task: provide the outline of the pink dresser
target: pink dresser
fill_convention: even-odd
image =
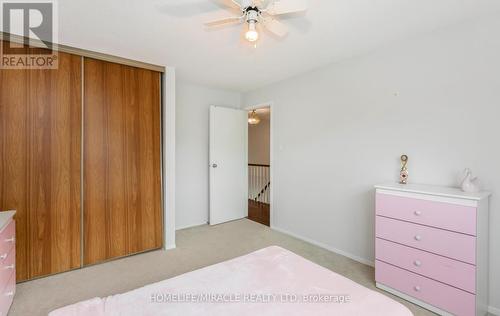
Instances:
[[[15,222],[13,218],[15,211],[7,211],[5,212],[0,212],[0,316],[7,315],[13,300],[15,292],[16,277],[15,260]]]
[[[376,257],[375,270],[377,287],[392,293],[441,315],[486,315],[488,307],[488,238],[489,192],[471,194],[465,193],[458,189],[434,186],[389,184],[376,186]]]

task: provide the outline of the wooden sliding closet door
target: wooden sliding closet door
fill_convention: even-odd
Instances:
[[[108,62],[85,58],[84,65],[84,206],[84,264],[90,264],[130,254],[162,247],[161,177],[160,154],[160,74],[156,72]]]
[[[81,163],[81,57],[59,52],[59,68],[54,70],[0,70],[0,210],[16,209],[16,267],[18,280],[24,280],[44,275],[52,274],[80,267],[81,257],[80,167]]]
[[[29,124],[31,128],[29,139],[30,150],[28,168],[30,179],[29,194],[30,198],[29,213],[29,238],[30,278],[74,269],[81,266],[81,210],[80,206],[81,194],[81,109],[82,105],[81,86],[81,56],[59,53],[59,65],[57,70],[31,70],[29,77]]]

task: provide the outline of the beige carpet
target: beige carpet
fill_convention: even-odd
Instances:
[[[281,233],[274,231],[267,227],[248,220],[241,220],[213,227],[203,226],[177,231],[177,248],[169,251],[155,251],[36,280],[18,284],[15,299],[9,315],[14,316],[20,315],[25,316],[46,315],[50,311],[63,306],[98,296],[100,297],[124,292],[209,265],[220,262],[272,245],[279,245],[374,290],[374,272],[373,268]],[[415,315],[434,315],[429,312],[410,303],[398,299],[411,309]]]

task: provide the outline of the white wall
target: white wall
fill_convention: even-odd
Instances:
[[[176,73],[174,67],[167,67],[163,79],[163,88],[162,108],[163,124],[162,128],[163,154],[163,158],[162,167],[164,171],[163,180],[164,230],[164,249],[171,249],[176,247],[175,210],[175,194],[176,190],[175,171],[176,167],[175,162],[175,156],[176,148],[175,141],[176,121],[175,117],[176,105],[176,99],[175,95],[176,89]]]
[[[249,125],[248,134],[248,154],[249,152],[248,161],[251,164],[259,164],[270,165],[270,120],[262,118],[260,123],[256,125]]]
[[[410,182],[444,185],[456,185],[458,176],[465,167],[470,167],[483,181],[485,187],[493,191],[490,220],[491,230],[490,305],[500,309],[500,164],[500,22],[498,18],[441,30],[417,39],[396,43],[365,56],[358,57],[245,94],[243,98],[243,106],[274,102],[273,113],[275,117],[274,142],[274,225],[278,228],[350,254],[361,259],[373,261],[374,255],[374,194],[373,185],[380,182],[397,180],[400,154],[409,154]]]
[[[176,201],[176,229],[205,224],[208,220],[208,203],[209,163],[208,159],[209,123],[209,106],[215,105],[239,108],[241,103],[241,94],[232,92],[209,88],[184,82],[178,80],[176,95]]]

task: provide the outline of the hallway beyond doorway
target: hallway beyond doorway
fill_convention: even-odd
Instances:
[[[248,212],[248,219],[259,223],[263,225],[270,226],[270,205],[265,203],[257,202],[253,200],[249,199],[248,204],[249,207]]]
[[[248,112],[248,207],[248,219],[270,227],[271,197],[271,105],[261,106],[247,108]]]

